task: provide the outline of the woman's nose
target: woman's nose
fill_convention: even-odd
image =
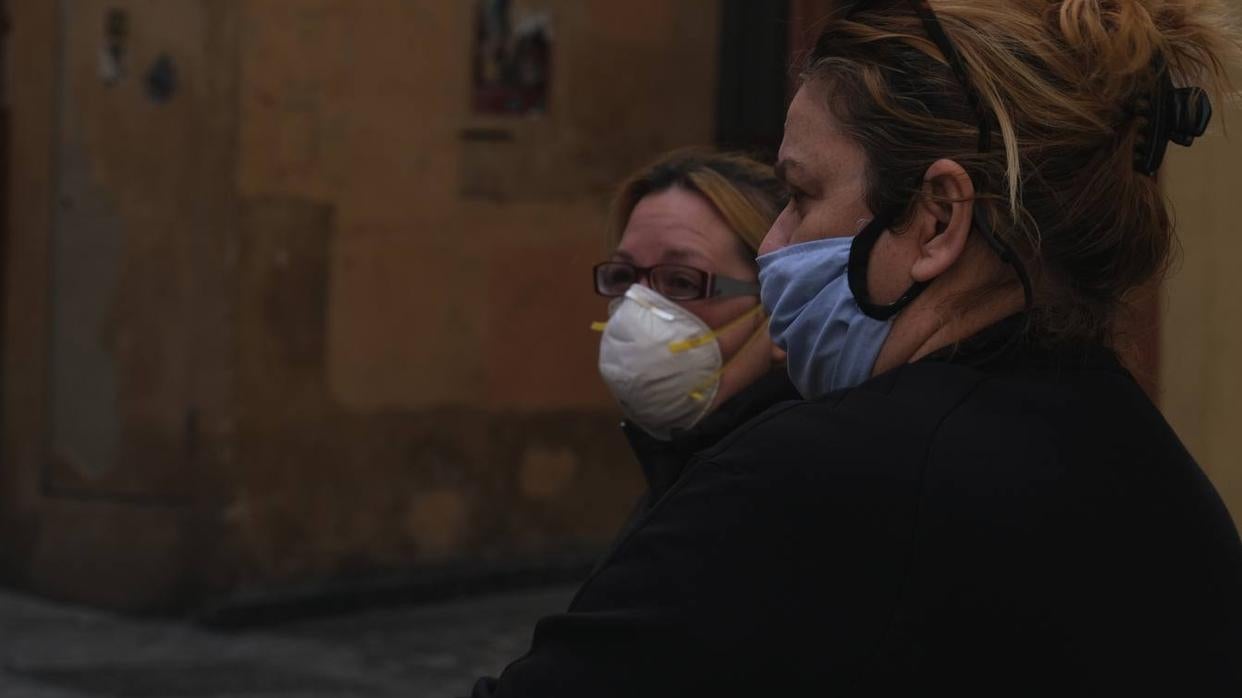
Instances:
[[[760,256],[777,250],[787,245],[792,229],[788,208],[780,213],[761,242],[757,252]]]

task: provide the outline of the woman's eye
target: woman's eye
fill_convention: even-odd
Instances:
[[[605,269],[602,275],[602,281],[605,286],[612,288],[618,288],[623,286],[627,286],[633,283],[635,279],[635,275],[631,270],[624,268]]]
[[[671,285],[677,288],[691,288],[694,284],[693,280],[686,276],[682,275],[674,275],[669,281]]]
[[[696,276],[688,274],[670,274],[664,280],[664,284],[671,290],[684,293],[691,292],[697,292],[700,284],[700,279]]]

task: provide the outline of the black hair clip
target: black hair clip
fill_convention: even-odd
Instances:
[[[1169,142],[1173,142],[1183,146],[1190,146],[1196,138],[1204,134],[1212,116],[1212,106],[1206,92],[1198,87],[1175,88],[1162,60],[1158,60],[1156,66],[1159,76],[1157,86],[1147,102],[1139,104],[1139,115],[1147,121],[1136,139],[1134,165],[1136,170],[1148,176],[1154,176],[1161,165]]]

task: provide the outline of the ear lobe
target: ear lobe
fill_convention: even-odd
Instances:
[[[972,226],[974,190],[970,177],[961,165],[951,160],[938,160],[929,169],[923,178],[928,190],[925,208],[931,230],[920,240],[919,255],[911,268],[911,277],[918,282],[930,281],[944,273],[955,264],[965,250]]]

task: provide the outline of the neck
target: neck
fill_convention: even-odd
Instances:
[[[968,338],[1001,320],[1022,310],[1024,303],[1023,291],[1010,269],[988,250],[975,247],[966,253],[959,264],[932,283],[920,297],[896,317],[891,331],[876,360],[872,375],[878,375],[906,363],[915,361],[933,352]],[[981,298],[971,297],[993,279],[1010,278],[1009,282]]]

